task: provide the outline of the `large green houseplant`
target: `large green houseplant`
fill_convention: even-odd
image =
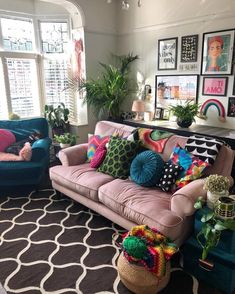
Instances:
[[[193,101],[188,101],[183,105],[179,104],[170,106],[169,109],[172,113],[172,114],[176,116],[177,120],[177,124],[181,127],[182,127],[186,128],[190,126],[195,119],[194,117],[197,115],[200,107],[198,104],[191,102]]]
[[[115,65],[109,64],[100,63],[103,71],[100,77],[96,79],[81,80],[79,84],[79,89],[85,92],[84,101],[85,102],[94,109],[94,111],[98,118],[105,117],[103,116],[109,117],[113,119],[118,119],[120,116],[120,108],[123,101],[127,99],[136,89],[135,85],[131,84],[130,75],[130,67],[131,63],[138,59],[137,55],[128,54],[128,55],[116,57],[116,61]]]

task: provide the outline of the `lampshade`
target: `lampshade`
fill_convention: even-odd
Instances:
[[[134,100],[132,106],[132,111],[137,112],[144,112],[145,110],[145,104],[143,100]]]

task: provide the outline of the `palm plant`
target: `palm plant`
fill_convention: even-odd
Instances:
[[[102,74],[100,78],[96,79],[81,80],[78,86],[81,91],[82,89],[85,93],[84,102],[93,108],[98,118],[102,117],[103,115],[107,115],[113,118],[119,118],[120,114],[120,108],[123,101],[129,97],[131,93],[135,91],[136,88],[130,83],[130,79],[129,74],[130,64],[137,59],[138,59],[138,55],[127,54],[129,55],[121,56],[117,57],[117,61],[115,65],[100,63],[103,70]]]

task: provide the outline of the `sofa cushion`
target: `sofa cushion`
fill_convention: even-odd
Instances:
[[[129,176],[130,170],[130,166],[133,159],[136,155],[139,148],[139,142],[132,142],[122,138],[116,137],[111,137],[110,141],[109,142],[108,150],[105,158],[103,162],[99,168],[98,171],[108,174],[116,178],[120,178],[125,179]]]
[[[131,163],[130,174],[131,179],[136,183],[143,186],[150,187],[156,185],[159,181],[162,175],[164,164],[164,162],[160,155],[154,152],[149,150],[150,151],[145,151],[137,155]]]
[[[164,166],[164,171],[159,183],[159,187],[164,191],[167,192],[171,191],[176,180],[183,169],[180,165],[176,165],[170,162],[166,162]]]
[[[94,169],[89,166],[89,163],[79,165],[75,166],[55,166],[50,169],[50,176],[51,180],[82,195],[95,201],[99,201],[98,198],[98,191],[99,187],[113,180],[113,177],[98,172]]]
[[[96,150],[94,155],[90,162],[90,166],[93,168],[98,168],[102,163],[106,156],[107,151],[107,147],[106,149],[105,145],[100,145]]]
[[[183,221],[181,217],[177,216],[174,212],[170,211],[170,199],[172,194],[164,192],[159,189],[142,187],[127,179],[125,180],[116,179],[100,187],[98,196],[100,201],[107,207],[120,215],[137,224],[145,224],[158,230],[163,234],[174,240],[177,239],[182,231],[181,225]]]
[[[10,131],[5,129],[0,129],[0,152],[4,152],[6,148],[12,144],[16,141],[15,135]]]
[[[98,135],[94,135],[89,138],[87,153],[87,155],[88,161],[92,161],[91,160],[94,156],[95,153],[97,149],[100,145],[104,145],[109,141],[110,137],[111,136],[105,136],[103,137]]]

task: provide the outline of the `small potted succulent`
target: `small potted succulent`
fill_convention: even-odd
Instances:
[[[69,147],[76,144],[76,140],[77,136],[73,134],[69,133],[65,133],[61,135],[54,135],[55,141],[61,144],[60,145],[61,149]]]
[[[215,174],[213,174],[204,179],[204,184],[203,189],[207,191],[207,206],[212,209],[213,209],[215,204],[218,200],[220,197],[229,195],[229,184],[230,186],[229,180],[227,177]]]

